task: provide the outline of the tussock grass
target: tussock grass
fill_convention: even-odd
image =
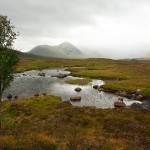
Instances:
[[[3,103],[2,116],[3,114],[3,127],[0,133],[0,149],[14,150],[32,150],[39,149],[43,150],[47,149],[54,150],[75,150],[79,149],[96,150],[102,149],[103,150],[116,150],[120,149],[124,150],[128,149],[135,150],[145,150],[149,149],[150,143],[150,113],[148,110],[128,109],[98,109],[87,107],[81,107],[83,108],[72,106],[66,102],[62,102],[59,97],[50,96],[46,96],[48,97],[43,97],[27,99],[22,99]]]
[[[84,78],[86,79],[82,79],[68,80],[64,81],[69,84],[82,85],[86,85],[93,80],[89,79],[88,79]]]

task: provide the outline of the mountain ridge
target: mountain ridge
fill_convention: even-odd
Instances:
[[[28,53],[41,56],[46,57],[61,58],[82,58],[86,56],[76,47],[70,43],[68,42],[64,42],[60,44],[55,46],[47,45],[39,45],[30,50]]]

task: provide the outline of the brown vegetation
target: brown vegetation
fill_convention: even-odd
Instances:
[[[0,149],[14,150],[33,150],[37,149],[50,150],[78,150],[100,150],[98,149],[107,150],[138,150],[148,150],[150,146],[150,113],[148,110],[128,109],[98,109],[87,107],[81,107],[83,108],[72,106],[67,102],[62,102],[59,98],[52,96],[46,96],[48,97],[43,97],[28,99],[23,99],[4,103],[3,112],[3,128],[0,134]]]

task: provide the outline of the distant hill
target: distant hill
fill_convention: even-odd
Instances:
[[[35,47],[28,52],[28,54],[32,54],[41,56],[46,57],[61,58],[81,58],[85,57],[83,53],[77,48],[73,45],[67,42],[65,42],[61,44],[56,46],[44,45],[40,45]]]
[[[55,58],[41,56],[29,53],[25,52],[20,52],[19,57],[21,58],[25,58],[38,59],[53,59]]]
[[[22,52],[20,52],[19,57],[22,58],[39,58],[41,57],[33,54]]]
[[[149,57],[145,57],[145,59],[150,60],[150,55]]]
[[[135,58],[134,60],[145,61],[150,61],[150,57],[143,57],[139,58]]]

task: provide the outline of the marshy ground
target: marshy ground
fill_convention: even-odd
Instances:
[[[150,114],[149,110],[139,109],[131,109],[127,108],[119,109],[98,109],[90,107],[79,107],[73,106],[69,103],[60,101],[60,98],[52,96],[45,96],[47,97],[42,97],[26,99],[22,99],[3,103],[2,114],[2,128],[0,132],[0,149],[15,150],[33,150],[37,149],[50,150],[103,150],[148,150],[150,147]],[[141,88],[142,95],[148,98],[150,97],[150,61],[128,61],[104,59],[95,59],[73,60],[58,59],[46,60],[22,59],[16,71],[20,72],[24,70],[39,69],[55,67],[66,67],[71,71],[73,75],[91,78],[97,78],[113,80],[113,82],[107,82],[104,87],[128,91],[134,91]]]
[[[137,89],[141,89],[142,95],[149,98],[150,96],[150,61],[146,61],[128,60],[121,60],[101,59],[79,59],[81,60],[76,59],[72,60],[66,59],[57,59],[47,60],[25,59],[21,59],[20,64],[17,69],[19,72],[24,70],[39,69],[54,67],[66,67],[71,71],[74,76],[91,78],[107,80],[113,80],[113,82],[107,82],[104,86],[104,88],[115,90],[132,91],[136,91]]]

